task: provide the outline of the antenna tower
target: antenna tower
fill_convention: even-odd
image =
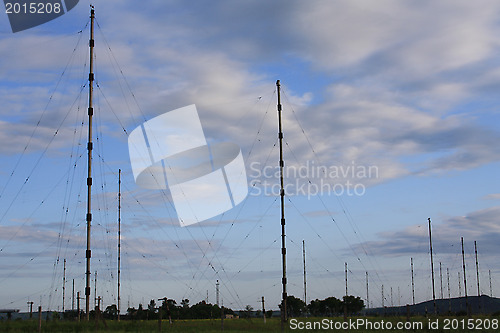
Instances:
[[[94,22],[95,16],[94,7],[91,5],[91,15],[89,47],[90,51],[89,74],[89,98],[88,115],[89,119],[88,126],[88,145],[87,143],[88,156],[87,191],[87,211],[86,215],[87,231],[86,267],[86,285],[85,289],[86,303],[86,319],[89,320],[90,310],[90,285],[91,273],[90,269],[91,251],[91,220],[92,222],[91,203],[92,169],[92,152],[93,148],[92,137],[92,127],[93,105],[93,84],[94,80],[93,65],[94,37]]]
[[[287,320],[287,306],[286,302],[287,296],[287,292],[286,285],[287,287],[286,268],[286,247],[285,220],[284,199],[285,195],[284,184],[284,172],[283,149],[283,142],[282,121],[281,110],[282,112],[281,97],[281,89],[280,80],[277,80],[276,84],[277,88],[277,96],[278,102],[277,106],[278,114],[279,129],[278,136],[279,140],[280,156],[279,164],[280,170],[280,182],[281,188],[280,192],[281,204],[281,242],[282,246],[281,250],[282,254],[282,294],[281,317],[281,331],[284,331],[285,327],[285,323]]]
[[[434,273],[433,256],[432,240],[431,227],[431,219],[429,218],[428,217],[429,235],[430,252],[431,270],[432,290],[433,297],[434,313],[435,315],[437,312],[436,300],[435,291]]]
[[[120,271],[121,257],[121,169],[119,169],[118,192],[118,259],[117,264],[118,262],[117,277],[118,280],[117,285],[117,320],[120,321],[120,312],[121,306],[120,308],[121,303],[120,290],[120,277],[121,269]]]

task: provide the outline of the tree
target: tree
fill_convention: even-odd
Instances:
[[[243,317],[246,318],[251,318],[252,314],[253,308],[251,305],[246,305],[245,309],[242,313]]]
[[[181,305],[184,309],[189,308],[189,301],[190,303],[189,299],[184,299],[181,301]]]
[[[310,304],[308,306],[309,312],[310,312],[312,316],[321,316],[325,314],[325,307],[323,302],[317,299],[315,300],[311,300]]]
[[[139,304],[136,315],[136,319],[142,320],[146,319],[147,315],[146,311],[144,311],[143,306],[142,304]]]
[[[118,310],[116,304],[112,304],[112,305],[107,306],[104,312],[103,313],[103,317],[106,319],[113,319],[117,318],[118,314]]]
[[[210,304],[208,304],[204,301],[202,301],[190,307],[190,318],[195,319],[202,319],[211,318],[211,316],[220,314],[220,309],[218,306],[214,306]]]
[[[289,295],[286,300],[287,304],[287,315],[288,317],[292,317],[299,316],[305,313],[306,306],[305,302],[300,299],[293,296],[294,295]]]
[[[329,297],[323,300],[318,300],[318,299],[311,301],[309,305],[307,306],[310,313],[314,316],[332,316],[337,313],[343,311],[343,305],[342,301],[334,297]]]
[[[148,319],[153,319],[155,318],[156,310],[156,304],[154,299],[152,299],[148,305],[148,311],[147,309],[148,315]]]
[[[324,300],[327,313],[328,314],[333,316],[335,314],[339,313],[343,311],[343,305],[342,301],[335,297],[329,297]]]
[[[127,310],[127,317],[131,319],[134,319],[137,313],[137,310],[133,307],[129,307]]]
[[[364,302],[360,297],[356,297],[351,295],[347,296],[343,296],[343,303],[345,303],[347,309],[347,313],[351,314],[356,313],[360,311],[365,307]]]
[[[169,318],[169,315],[171,318],[173,313],[175,315],[177,314],[178,316],[178,308],[176,305],[176,301],[172,299],[164,299],[161,306],[162,312],[162,318]]]

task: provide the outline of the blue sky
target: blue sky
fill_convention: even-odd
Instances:
[[[98,293],[108,305],[116,302],[117,183],[118,169],[123,169],[122,256],[122,309],[166,296],[179,302],[186,297],[193,304],[207,297],[214,304],[215,281],[220,279],[223,304],[238,310],[249,304],[258,309],[261,296],[266,298],[266,307],[277,309],[281,293],[279,198],[264,194],[263,182],[276,187],[278,178],[254,179],[251,166],[276,166],[278,161],[275,81],[282,80],[286,165],[291,171],[312,163],[329,168],[376,167],[378,173],[369,177],[288,177],[291,192],[286,201],[289,293],[302,298],[302,239],[307,247],[308,300],[344,294],[344,261],[349,265],[349,293],[366,298],[365,271],[370,277],[370,306],[382,305],[381,288],[384,284],[386,306],[390,303],[389,288],[394,290],[393,304],[411,303],[410,257],[414,258],[417,302],[431,298],[427,219],[432,218],[438,292],[440,287],[438,265],[450,270],[451,296],[458,296],[458,272],[461,268],[460,237],[465,238],[468,275],[474,281],[473,240],[479,242],[481,293],[490,294],[488,271],[492,271],[492,293],[497,294],[500,269],[495,258],[498,250],[500,199],[498,169],[500,163],[498,93],[500,78],[499,4],[495,1],[470,2],[466,1],[272,1],[211,2],[149,1],[143,4],[127,1],[94,1],[97,16],[95,69],[97,84],[95,102],[94,211],[92,272],[98,271]],[[0,308],[24,308],[30,299],[48,309],[62,309],[63,259],[67,259],[66,309],[71,307],[71,283],[82,293],[84,288],[87,103],[89,1],[81,1],[72,11],[49,23],[13,35],[6,14],[0,21],[0,99],[1,103],[0,196]],[[245,201],[225,214],[188,228],[180,228],[169,192],[143,190],[135,184],[128,155],[127,134],[150,118],[195,103],[208,143],[233,142],[241,147],[249,178],[250,194]],[[362,195],[295,195],[295,187],[310,183],[332,185],[350,182],[365,189]],[[469,295],[475,295],[475,283],[469,283]]]

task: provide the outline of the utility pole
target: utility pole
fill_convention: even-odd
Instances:
[[[431,226],[431,219],[429,218],[428,217],[429,235],[430,252],[431,270],[432,290],[433,297],[434,313],[435,314],[437,314],[437,310],[435,292],[434,272],[433,257],[432,241]]]
[[[262,311],[263,315],[264,323],[266,323],[266,318],[265,307],[264,300],[264,296],[262,296],[262,301],[261,299],[262,305]]]
[[[368,273],[366,270],[366,292],[367,308],[371,307],[369,305],[369,288],[368,277]]]
[[[75,307],[75,282],[73,278],[72,283],[72,311],[74,311]]]
[[[121,255],[121,169],[119,169],[118,190],[118,258],[117,265],[118,263],[117,276],[117,313],[118,311],[117,317],[117,321],[120,321],[121,300],[120,293],[120,277],[121,269],[120,271]]]
[[[29,306],[30,310],[30,314],[29,318],[32,319],[32,311],[34,302],[32,301],[28,301],[27,303]]]
[[[478,297],[481,296],[480,291],[480,284],[479,275],[478,258],[477,243],[478,242],[474,241],[475,255],[476,274],[477,282],[477,295]]]
[[[225,317],[224,312],[223,302],[222,300],[222,305],[220,309],[221,309],[221,331],[224,331],[224,315]]]
[[[78,290],[77,295],[77,314],[78,322],[80,322],[80,299],[83,299],[80,297],[80,293]]]
[[[87,231],[86,267],[86,285],[85,289],[86,303],[86,318],[89,322],[90,308],[90,277],[91,273],[90,269],[91,253],[91,220],[92,222],[91,203],[92,169],[92,152],[93,148],[92,137],[92,127],[93,105],[93,88],[94,78],[93,67],[94,35],[94,22],[95,16],[94,7],[91,6],[90,38],[89,41],[90,56],[89,69],[89,98],[88,115],[89,119],[88,126],[88,141],[87,148],[88,152],[87,193],[87,211],[86,215]]]
[[[96,317],[99,317],[100,309],[100,304],[102,299],[101,296],[98,296],[97,299],[97,304],[96,308],[98,316]]]
[[[393,298],[393,290],[392,285],[390,289],[390,293],[391,307],[395,306],[394,305]]]
[[[306,276],[306,258],[305,245],[305,241],[303,240],[303,275],[304,293],[304,302],[307,306],[307,293]]]
[[[171,326],[172,322],[171,317],[171,312],[168,305],[168,298],[166,297],[162,298],[157,300],[160,301],[164,301],[166,305],[168,317],[169,319],[169,323]]]
[[[100,310],[101,298],[102,300],[101,296],[98,296],[97,299],[97,305],[95,307],[95,326],[97,331],[99,320],[100,322],[100,318],[101,312]]]
[[[461,237],[462,258],[463,264],[464,285],[465,296],[466,308],[467,314],[469,314],[468,298],[467,293],[466,273],[466,268],[465,259],[464,248],[463,237]]]
[[[415,304],[415,298],[414,281],[414,275],[413,262],[413,258],[411,258],[411,277],[412,293],[412,302],[414,306]]]
[[[62,296],[62,311],[64,315],[65,309],[65,292],[66,274],[66,259],[64,259],[63,264],[63,279]]]
[[[282,121],[281,113],[282,109],[281,100],[281,89],[280,82],[278,79],[276,83],[277,89],[277,94],[278,104],[277,104],[279,128],[278,136],[279,140],[280,156],[279,166],[280,168],[280,182],[281,188],[280,192],[281,212],[281,240],[282,250],[281,248],[282,256],[282,295],[281,318],[281,331],[285,331],[285,324],[287,321],[287,306],[286,302],[287,296],[287,292],[286,285],[287,287],[286,268],[286,245],[285,222],[285,213],[284,206],[285,202],[284,175],[283,146],[283,140]]]
[[[217,280],[216,283],[216,305],[219,306],[219,291],[220,293],[219,286],[219,280]]]
[[[39,306],[38,309],[38,332],[40,333],[41,331],[42,314],[42,306]]]
[[[162,308],[161,303],[158,308],[158,331],[161,333],[162,331]]]

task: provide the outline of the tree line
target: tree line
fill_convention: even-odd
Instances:
[[[234,314],[233,310],[229,308],[223,307],[223,309],[217,305],[210,304],[203,301],[197,303],[191,306],[189,299],[183,299],[179,305],[174,299],[163,299],[160,306],[159,306],[153,298],[145,308],[143,304],[139,304],[138,308],[132,307],[128,308],[126,315],[122,315],[120,318],[134,320],[151,320],[158,319],[160,315],[164,319],[201,319],[220,318],[222,314]],[[103,317],[106,319],[115,319],[118,315],[118,311],[116,305],[114,304],[107,307],[103,313]]]
[[[335,297],[328,297],[322,300],[316,299],[307,304],[302,300],[291,295],[287,297],[287,317],[313,316],[317,317],[326,316],[334,316],[344,314],[344,312],[348,315],[352,315],[357,313],[365,307],[364,301],[360,297],[356,297],[351,295],[345,296],[341,300]]]
[[[145,308],[141,303],[138,308],[132,307],[128,308],[126,316],[122,316],[123,319],[138,320],[149,320],[158,319],[161,313],[162,319],[201,319],[220,318],[223,310],[224,315],[229,314],[236,314],[233,310],[225,307],[222,309],[217,305],[211,304],[204,301],[191,305],[189,299],[183,299],[179,305],[174,299],[163,299],[160,307],[155,300],[151,300]],[[334,297],[328,297],[322,300],[318,299],[312,300],[307,304],[302,300],[290,294],[287,298],[287,317],[313,316],[317,317],[324,316],[335,316],[344,314],[351,315],[355,314],[362,310],[365,306],[364,301],[359,297],[351,296],[345,296],[341,299]],[[252,307],[248,305],[245,310],[237,311],[240,316],[248,318],[256,316],[260,317],[264,314],[259,310],[254,312]],[[104,318],[109,319],[117,318],[118,312],[114,304],[107,307],[103,314]],[[273,313],[272,309],[265,312],[267,317],[271,317]]]

